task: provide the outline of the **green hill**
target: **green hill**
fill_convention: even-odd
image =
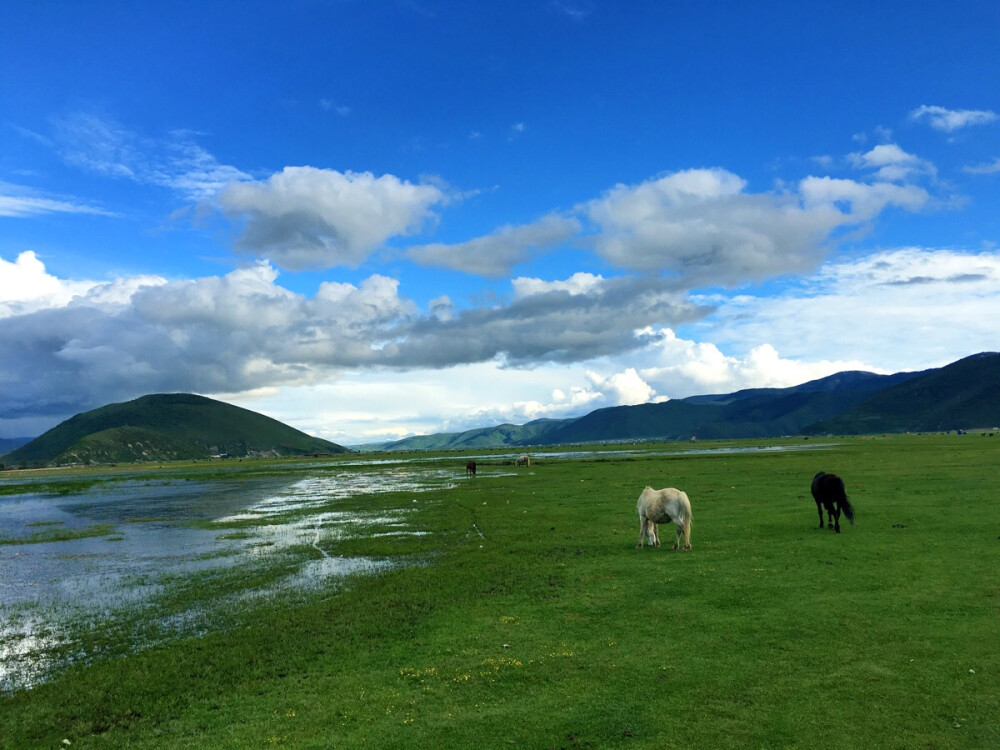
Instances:
[[[78,414],[3,457],[5,464],[44,465],[86,463],[110,463],[152,460],[198,459],[219,455],[234,457],[306,455],[321,453],[342,453],[348,450],[331,442],[310,436],[264,415],[201,396],[189,394],[156,394]]]

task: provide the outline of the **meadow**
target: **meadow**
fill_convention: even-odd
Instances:
[[[35,687],[0,696],[0,747],[313,748],[515,747],[534,748],[975,748],[1000,746],[1000,514],[995,473],[1000,457],[1000,436],[903,435],[874,438],[767,441],[801,450],[743,451],[755,442],[643,447],[633,454],[591,452],[553,457],[537,451],[528,470],[498,456],[480,458],[478,477],[464,477],[465,456],[455,455],[455,486],[418,496],[404,491],[339,499],[338,509],[406,513],[419,534],[380,533],[332,538],[299,554],[388,558],[400,563],[376,575],[353,575],[324,591],[251,600],[221,617],[218,626],[136,650],[107,648],[107,656],[71,666]],[[637,548],[636,499],[646,484],[686,490],[693,508],[692,552]],[[857,516],[839,535],[819,526],[808,484],[819,469],[843,475]],[[180,588],[172,605],[180,612],[205,591],[195,586]],[[207,578],[201,586],[247,586],[235,570],[231,578]],[[734,448],[735,452],[690,452],[690,448]],[[218,533],[240,534],[236,521]]]

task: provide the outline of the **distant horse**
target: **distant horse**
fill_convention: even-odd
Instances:
[[[516,467],[526,466],[530,467],[530,458],[527,454],[523,454],[517,458],[515,463]]]
[[[475,461],[469,460],[466,465],[466,470],[467,476],[470,475],[475,476],[477,468]]]
[[[823,528],[824,524],[823,513],[824,507],[827,512],[827,527],[835,529],[836,533],[840,533],[839,517],[842,511],[853,527],[854,523],[854,509],[846,494],[844,482],[839,476],[821,471],[814,476],[811,485],[811,491],[816,503],[819,519],[819,528]]]
[[[673,549],[678,550],[682,533],[684,537],[684,552],[691,549],[690,537],[691,533],[692,517],[690,502],[685,492],[674,488],[655,490],[647,486],[638,498],[637,504],[640,526],[637,548],[643,548],[644,536],[651,546],[660,546],[657,528],[658,523],[673,522],[676,526],[676,535]]]

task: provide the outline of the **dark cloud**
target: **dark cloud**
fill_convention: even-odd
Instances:
[[[6,318],[0,332],[0,384],[7,395],[0,406],[0,419],[38,413],[66,414],[151,392],[186,391],[208,393],[245,391],[266,386],[317,382],[344,368],[437,368],[495,360],[510,366],[528,367],[548,362],[569,363],[630,351],[647,343],[641,330],[649,326],[676,325],[706,315],[710,310],[691,304],[672,282],[654,278],[626,277],[607,280],[594,277],[588,287],[572,293],[554,285],[518,295],[506,305],[454,311],[445,316],[422,312],[410,301],[399,296],[396,280],[374,275],[360,285],[326,283],[311,299],[275,285],[276,272],[264,263],[223,276],[140,287],[125,301],[102,302],[100,290],[67,306]]]

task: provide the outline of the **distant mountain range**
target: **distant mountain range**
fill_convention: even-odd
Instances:
[[[533,421],[521,426],[508,424],[460,432],[411,437],[389,443],[357,447],[390,451],[510,447],[627,441],[760,438],[799,435],[856,434],[938,431],[997,426],[1000,422],[1000,353],[979,353],[939,369],[886,375],[849,371],[788,388],[748,389],[729,394],[697,396],[660,403],[603,408],[576,419]]]
[[[1000,424],[1000,353],[979,353],[938,369],[885,375],[862,372],[845,372],[789,388],[748,389],[729,394],[697,396],[660,403],[604,408],[575,419],[538,419],[523,425],[506,424],[462,432],[427,435],[357,448],[391,451],[471,449],[630,441],[761,438],[800,435],[924,432],[995,427]],[[200,396],[188,394],[156,394],[78,414],[35,439],[0,456],[0,464],[28,466],[198,459],[224,455],[232,457],[305,455],[344,453],[348,448],[306,434],[263,415]]]
[[[334,443],[310,436],[269,417],[215,400],[191,394],[157,394],[142,397],[129,402],[113,404],[76,415],[33,440],[0,457],[0,463],[12,466],[112,463],[208,458],[214,456],[242,457],[259,456],[284,456],[344,453],[347,449]]]

